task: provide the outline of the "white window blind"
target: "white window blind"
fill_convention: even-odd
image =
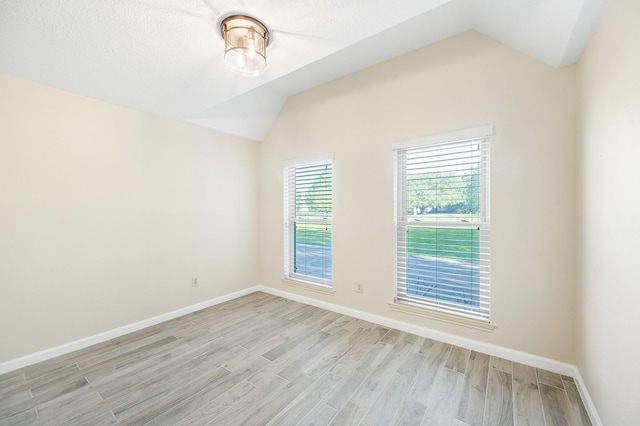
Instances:
[[[396,302],[402,303],[489,322],[490,318],[490,250],[489,185],[489,136],[482,135],[443,142],[441,137],[436,143],[415,144],[394,149],[396,185]]]
[[[331,160],[326,160],[285,166],[284,171],[284,202],[285,222],[284,226],[285,254],[285,276],[291,279],[304,281],[325,286],[331,286],[332,274],[332,205],[333,201],[332,192],[333,169]]]

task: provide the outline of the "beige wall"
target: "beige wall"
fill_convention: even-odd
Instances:
[[[257,144],[5,76],[0,75],[0,343],[0,362],[85,337],[245,288],[255,283],[257,255],[255,246],[257,189],[256,184]],[[199,276],[200,286],[192,290],[191,276]]]
[[[575,233],[575,69],[556,70],[475,32],[468,32],[289,98],[265,142],[260,145],[260,233],[261,284],[372,313],[567,362],[574,362],[574,333]],[[492,319],[499,326],[492,334],[389,310],[393,290],[393,236],[392,143],[399,141],[489,124],[495,125],[496,133],[492,143]],[[282,161],[326,153],[334,153],[334,295],[324,295],[282,284],[283,262]],[[355,282],[364,282],[364,295],[355,293]]]
[[[640,16],[640,3],[636,0],[612,0],[579,65],[578,70],[579,105],[580,109],[579,136],[581,143],[582,195],[579,209],[582,213],[580,273],[577,309],[577,358],[578,366],[604,423],[608,425],[636,425],[640,424],[640,317],[640,273],[638,267],[640,252],[640,128],[640,28],[637,21]]]

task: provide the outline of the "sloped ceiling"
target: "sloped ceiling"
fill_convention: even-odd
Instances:
[[[0,0],[0,72],[41,83],[83,95],[259,141],[265,137],[288,96],[467,30],[474,29],[555,67],[570,65],[578,60],[603,12],[608,0],[405,0],[398,2],[379,0],[239,0]],[[218,27],[219,18],[234,12],[245,13],[261,19],[272,31],[272,43],[268,50],[268,65],[265,74],[255,78],[239,77],[226,69],[223,59],[223,43]]]

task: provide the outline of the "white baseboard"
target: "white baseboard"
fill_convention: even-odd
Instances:
[[[588,392],[586,385],[583,380],[578,368],[574,367],[575,370],[573,376],[577,387],[588,414],[593,425],[598,426],[602,426],[603,423],[597,412],[595,405]]]
[[[257,290],[346,315],[381,325],[454,345],[528,365],[571,377],[575,370],[575,366],[547,358],[475,340],[393,319],[338,305],[264,286],[257,286]]]
[[[170,312],[114,329],[91,336],[28,355],[1,363],[0,364],[0,374],[2,374],[40,362],[103,342],[176,318],[212,306],[249,294],[257,291],[256,286],[192,305]]]
[[[574,365],[512,349],[499,346],[431,329],[342,306],[268,287],[259,285],[253,288],[257,291],[260,291],[317,307],[350,316],[370,322],[458,346],[468,349],[546,370],[567,376],[573,377],[591,420],[594,426],[601,426],[602,422],[590,397],[577,367]]]
[[[2,374],[81,349],[151,326],[258,291],[278,296],[324,309],[350,316],[387,327],[396,329],[487,354],[565,375],[573,377],[591,420],[594,425],[601,426],[602,422],[590,397],[585,384],[576,366],[547,358],[431,329],[342,306],[261,285],[259,285],[192,305],[167,313],[52,348],[5,362],[0,364],[0,374]]]

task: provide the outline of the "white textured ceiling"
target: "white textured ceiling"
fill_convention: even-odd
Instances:
[[[0,0],[0,72],[23,78],[116,104],[202,125],[220,131],[256,140],[264,138],[288,96],[398,55],[473,28],[554,67],[570,65],[578,60],[609,0],[405,0],[393,2],[386,0],[235,0]],[[246,13],[261,19],[273,32],[266,73],[256,78],[240,77],[228,71],[223,62],[223,42],[217,26],[219,18],[233,12]]]

